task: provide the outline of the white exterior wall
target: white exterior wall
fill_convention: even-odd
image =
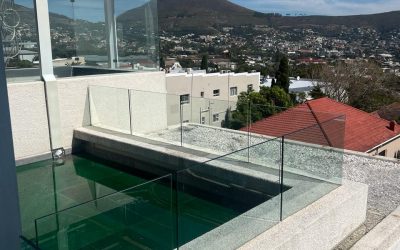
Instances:
[[[166,74],[166,83],[167,93],[178,95],[189,94],[193,97],[201,97],[201,92],[204,92],[204,98],[237,101],[237,96],[229,96],[231,86],[232,87],[237,87],[237,94],[247,91],[247,86],[252,83],[254,91],[258,92],[260,88],[260,73],[242,73],[236,74],[232,73],[228,74],[222,74],[218,73],[212,74],[195,74],[180,73],[176,74]],[[220,89],[220,96],[217,97],[213,96],[213,90],[217,89]]]
[[[167,128],[166,105],[165,97],[160,99],[160,95],[165,95],[166,91],[165,82],[165,73],[161,72],[149,72],[145,73],[129,73],[65,78],[57,80],[59,96],[61,127],[63,138],[63,147],[67,149],[72,148],[73,134],[73,130],[80,127],[90,125],[90,114],[88,92],[89,85],[106,86],[125,89],[121,92],[126,91],[126,98],[128,101],[128,89],[140,90],[145,92],[131,92],[132,104],[131,102],[132,122],[133,132],[148,132]],[[42,155],[50,152],[50,144],[44,87],[44,82],[34,82],[30,83],[17,83],[8,85],[14,142],[15,152],[15,156],[17,160]],[[103,115],[109,113],[111,117],[119,112],[112,106],[107,106],[101,111]],[[111,91],[104,96],[105,100],[110,100],[113,92]],[[150,94],[144,91],[158,92],[164,94]],[[129,111],[129,105],[125,108]],[[119,98],[114,98],[122,102]]]
[[[9,84],[8,87],[9,102],[11,118],[15,156],[18,159],[36,156],[45,154],[50,151],[50,144],[48,124],[44,88],[43,82],[34,82],[30,83]]]
[[[260,88],[260,73],[220,74],[207,74],[203,73],[197,74],[177,73],[179,74],[166,74],[166,85],[168,94],[167,107],[168,126],[176,125],[180,123],[180,100],[178,96],[188,94],[191,96],[189,104],[183,104],[183,121],[195,123],[201,123],[202,119],[206,125],[216,126],[220,127],[221,123],[225,116],[226,111],[230,106],[233,110],[239,94],[247,91],[248,85],[252,84],[254,91],[258,92]],[[230,97],[230,87],[237,87],[237,95]],[[219,96],[214,96],[213,91],[217,89],[221,90]],[[212,116],[219,113],[219,120],[214,122]],[[201,92],[204,92],[204,98],[201,98]]]

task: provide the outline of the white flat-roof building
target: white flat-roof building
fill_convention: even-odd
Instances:
[[[299,93],[305,93],[307,99],[311,99],[311,97],[309,95],[310,91],[314,88],[315,84],[316,81],[314,80],[309,79],[291,78],[290,81],[289,92],[292,93],[296,94]],[[262,82],[261,86],[271,87],[272,79],[273,78],[267,78]]]
[[[202,73],[189,74],[185,73],[177,73],[175,74],[171,73],[166,75],[166,83],[167,93],[170,94],[183,95],[188,94],[193,97],[198,97],[222,100],[237,101],[237,97],[241,92],[245,92],[250,88],[258,92],[260,88],[260,73],[229,73],[225,74],[215,73],[210,74]]]
[[[240,74],[230,73],[225,74],[215,73],[211,74],[201,73],[190,74],[184,73],[171,73],[166,75],[166,87],[168,95],[167,111],[168,123],[169,126],[179,124],[180,118],[180,114],[174,106],[177,102],[175,97],[180,97],[180,101],[184,104],[182,108],[183,122],[195,122],[215,126],[221,126],[228,108],[235,109],[238,96],[241,92],[245,92],[251,89],[258,92],[260,89],[260,73],[238,73]]]

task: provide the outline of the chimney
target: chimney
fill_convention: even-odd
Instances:
[[[396,125],[397,124],[396,121],[390,121],[389,128],[390,130],[395,131]]]

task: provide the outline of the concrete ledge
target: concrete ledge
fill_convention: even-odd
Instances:
[[[245,250],[250,249],[296,249],[300,250],[319,249],[331,249],[341,242],[347,236],[360,226],[364,221],[366,217],[368,185],[349,181],[344,181],[342,186],[333,191],[312,204],[286,219],[282,222],[240,247],[239,249]]]
[[[381,250],[388,249],[400,249],[400,206],[395,211],[388,216],[371,231],[359,241],[350,249],[356,250],[383,249]]]
[[[18,167],[20,166],[29,164],[41,161],[52,159],[52,155],[51,152],[47,152],[47,153],[40,154],[32,156],[16,159],[16,166]]]

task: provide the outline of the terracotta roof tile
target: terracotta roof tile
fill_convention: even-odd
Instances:
[[[254,123],[250,127],[250,132],[278,137],[283,135],[287,138],[317,144],[330,146],[363,152],[365,152],[382,143],[400,134],[400,126],[396,124],[393,125],[393,131],[390,127],[390,122],[368,113],[325,97],[320,99],[312,100],[283,112]],[[248,128],[241,129],[247,131]]]

